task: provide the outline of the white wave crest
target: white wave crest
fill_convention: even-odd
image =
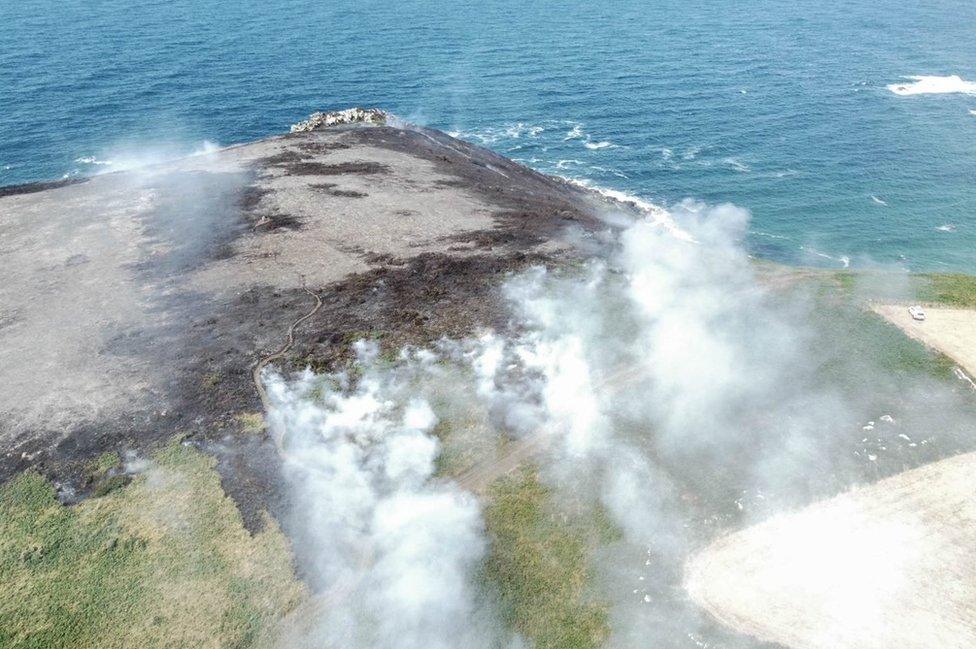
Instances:
[[[840,264],[842,268],[850,268],[850,257],[843,255],[836,257],[822,252],[810,247],[801,245],[799,249],[811,255],[836,262]]]
[[[886,86],[888,90],[895,94],[903,96],[909,96],[925,94],[950,94],[954,93],[971,94],[976,94],[976,83],[964,80],[959,75],[939,76],[914,75],[905,77],[914,83],[897,83]]]
[[[869,196],[873,202],[878,205],[885,206],[889,205],[888,204],[888,203],[882,199],[874,195]]]
[[[489,146],[514,140],[535,139],[546,130],[546,125],[536,125],[517,122],[494,127],[477,128],[472,130],[454,130],[446,132],[452,137],[477,143],[485,146]]]
[[[604,197],[617,201],[633,205],[648,216],[653,224],[663,228],[673,236],[684,241],[694,242],[693,236],[678,226],[670,212],[665,208],[650,202],[632,194],[598,186],[587,180],[564,178],[570,183],[594,192]]]
[[[114,164],[112,160],[103,160],[99,159],[94,156],[87,156],[83,157],[75,158],[75,162],[80,164],[99,165],[105,165],[105,166]]]
[[[956,224],[944,224],[934,228],[938,231],[942,232],[951,233],[956,231]]]
[[[556,162],[556,169],[565,169],[569,166],[574,165],[584,165],[584,162],[576,159],[563,159]]]
[[[588,141],[583,144],[587,149],[594,150],[609,148],[614,148],[617,146],[612,143],[608,141],[604,141],[594,142]]]
[[[732,169],[740,173],[747,173],[751,171],[751,167],[734,157],[728,157],[723,159],[723,163]]]

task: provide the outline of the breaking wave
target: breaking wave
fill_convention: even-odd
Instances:
[[[80,157],[75,159],[75,162],[80,164],[97,165],[112,165],[114,164],[112,160],[101,160],[93,156],[87,156],[85,157]]]
[[[810,255],[835,262],[845,269],[850,267],[850,257],[845,255],[835,256],[822,252],[814,248],[807,246],[800,246],[800,249]]]
[[[677,238],[686,241],[694,241],[693,236],[680,227],[675,220],[673,215],[668,209],[632,194],[617,190],[605,188],[594,184],[588,180],[583,179],[565,178],[568,182],[594,192],[606,198],[635,206],[650,218],[651,222],[661,227]]]
[[[976,82],[966,81],[957,75],[941,76],[911,75],[904,78],[911,79],[913,83],[900,83],[890,84],[886,86],[888,90],[895,94],[903,96],[909,96],[925,94],[951,94],[955,93],[970,94],[976,94]]]

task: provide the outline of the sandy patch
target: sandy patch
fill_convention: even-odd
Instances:
[[[956,361],[971,376],[976,375],[976,310],[925,306],[926,320],[917,322],[911,318],[906,305],[873,304],[872,310],[900,328],[907,335],[944,354]]]
[[[686,587],[692,599],[720,621],[743,633],[798,649],[976,647],[976,484],[971,480],[976,467],[976,454],[969,453],[918,468],[789,514],[779,515],[761,524],[721,538],[692,558],[686,567]]]

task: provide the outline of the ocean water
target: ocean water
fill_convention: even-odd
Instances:
[[[917,270],[976,271],[976,2],[758,0],[749,3],[612,0],[605,3],[404,0],[397,2],[301,2],[290,0],[2,0],[0,27],[0,185],[112,170],[149,158],[278,134],[314,110],[362,105],[382,107],[412,121],[451,131],[532,166],[667,207],[685,199],[734,203],[753,212],[749,244],[756,254],[782,261],[838,268],[895,265]]]

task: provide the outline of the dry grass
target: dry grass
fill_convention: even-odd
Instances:
[[[241,428],[241,432],[245,434],[258,434],[263,432],[266,427],[264,415],[260,412],[247,412],[239,414],[235,417]]]
[[[155,457],[151,469],[125,486],[67,509],[56,501],[53,487],[37,474],[27,473],[12,480],[0,490],[0,647],[237,647],[249,645],[263,627],[296,605],[304,596],[303,587],[293,578],[289,543],[270,519],[264,531],[252,537],[244,528],[235,504],[222,492],[212,459],[174,442]]]

